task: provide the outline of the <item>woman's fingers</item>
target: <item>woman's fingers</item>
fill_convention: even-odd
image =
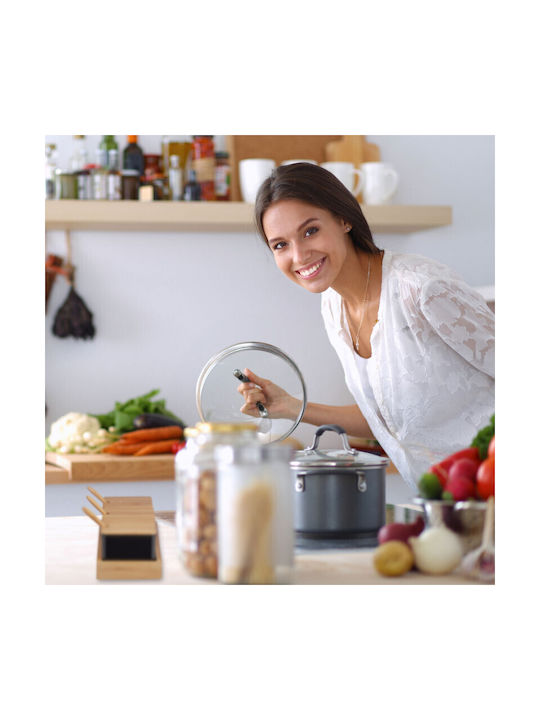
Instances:
[[[268,382],[270,382],[266,379],[258,376],[257,375],[247,368],[244,369],[244,374],[248,377],[251,382],[256,384],[262,387]]]

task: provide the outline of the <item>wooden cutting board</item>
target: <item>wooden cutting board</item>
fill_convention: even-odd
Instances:
[[[109,480],[154,479],[174,479],[174,454],[165,454],[137,457],[114,457],[104,454],[63,454],[46,452],[46,463],[62,468],[68,472],[70,481]]]
[[[337,161],[352,162],[357,167],[364,162],[377,162],[381,160],[381,155],[379,146],[374,143],[368,143],[363,135],[345,136],[340,140],[333,141],[327,144],[326,149],[326,161]]]

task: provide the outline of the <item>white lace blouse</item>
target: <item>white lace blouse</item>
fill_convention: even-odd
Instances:
[[[366,360],[354,352],[340,295],[331,288],[322,293],[322,314],[328,336],[341,361],[347,386],[375,436],[410,487],[415,490],[418,479],[433,463],[470,444],[475,434],[488,423],[494,411],[494,316],[483,298],[458,277],[451,269],[433,260],[421,256],[395,253],[386,250],[383,257],[381,293],[378,318],[371,335],[372,356]]]

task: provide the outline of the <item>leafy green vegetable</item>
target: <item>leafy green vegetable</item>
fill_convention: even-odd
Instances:
[[[146,413],[159,413],[179,422],[183,422],[176,415],[166,408],[166,402],[164,399],[156,400],[150,400],[161,391],[156,389],[136,398],[132,398],[124,402],[115,402],[114,410],[104,414],[94,414],[100,423],[101,427],[106,428],[114,426],[118,432],[127,432],[134,429],[133,421],[139,414]]]
[[[479,431],[471,443],[471,447],[477,447],[479,452],[480,459],[483,460],[487,458],[489,444],[495,433],[495,415],[493,414],[490,420],[490,423]]]

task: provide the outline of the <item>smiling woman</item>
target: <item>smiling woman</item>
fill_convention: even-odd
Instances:
[[[323,319],[328,336],[342,364],[345,380],[356,404],[343,407],[308,403],[302,421],[316,425],[339,424],[352,436],[375,436],[412,489],[429,466],[467,445],[494,412],[494,316],[483,299],[446,266],[424,257],[379,250],[356,199],[333,174],[315,164],[299,163],[278,167],[259,189],[255,207],[257,228],[273,254],[278,270],[309,292],[321,294]],[[258,416],[256,403],[262,401],[271,417],[297,417],[299,403],[271,381],[245,369],[249,380],[238,388],[245,398],[243,413]]]

